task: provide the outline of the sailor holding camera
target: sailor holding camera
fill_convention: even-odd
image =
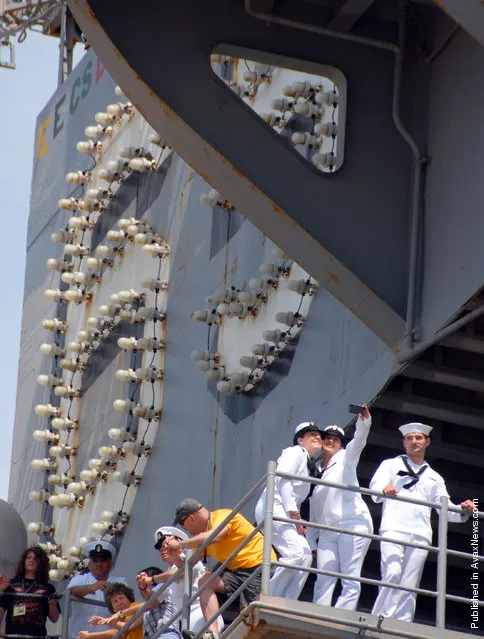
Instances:
[[[356,610],[361,588],[361,583],[350,576],[360,577],[362,565],[370,542],[370,538],[358,536],[358,533],[373,534],[373,524],[368,507],[359,493],[322,485],[316,485],[311,498],[311,511],[310,520],[315,523],[347,529],[357,534],[348,534],[310,528],[307,535],[311,548],[315,548],[317,543],[317,569],[343,573],[350,577],[341,579],[342,591],[336,602],[335,607]],[[362,452],[366,444],[371,424],[371,416],[367,406],[363,405],[357,421],[355,435],[347,445],[343,429],[334,425],[328,426],[322,431],[321,460],[317,465],[317,477],[332,482],[353,486],[359,486],[356,470]],[[318,574],[314,590],[313,602],[330,606],[337,578],[332,576]]]

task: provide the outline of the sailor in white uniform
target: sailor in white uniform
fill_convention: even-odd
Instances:
[[[70,580],[67,586],[72,595],[86,599],[104,602],[104,591],[110,583],[119,582],[128,585],[125,578],[111,575],[112,562],[116,554],[116,550],[112,544],[103,540],[96,540],[84,545],[83,554],[89,558],[88,566],[89,571],[83,574],[77,574]],[[89,619],[93,616],[106,617],[106,607],[72,602],[71,606],[70,637],[76,637],[80,631],[90,630]],[[108,630],[109,626],[99,626],[95,629],[100,631]]]
[[[383,502],[383,508],[380,532],[381,536],[404,541],[425,544],[431,544],[432,532],[430,520],[431,511],[430,507],[384,498],[397,495],[439,503],[441,496],[448,496],[444,479],[424,461],[426,450],[431,441],[429,435],[433,427],[420,423],[414,422],[403,425],[399,429],[403,436],[403,444],[406,454],[382,461],[370,483],[370,489],[382,492],[382,497],[372,497],[375,502]],[[419,586],[428,551],[388,541],[381,541],[381,568],[382,580],[387,582],[415,588]],[[415,613],[416,594],[407,591],[381,587],[371,613],[405,621],[412,621]],[[460,504],[463,513],[448,512],[448,521],[460,523],[467,520],[473,508],[473,501],[467,500]]]
[[[307,477],[309,476],[309,464],[311,457],[321,448],[321,433],[314,422],[303,422],[296,427],[293,441],[294,445],[283,450],[277,462],[277,471]],[[304,526],[274,521],[272,542],[280,554],[280,560],[290,564],[305,567],[310,567],[312,563],[312,554],[305,536],[306,530]],[[276,476],[274,503],[274,516],[300,520],[300,506],[310,492],[310,483],[292,479],[286,479]],[[297,600],[309,573],[278,566],[270,582],[271,595]],[[264,518],[266,490],[264,490],[256,506],[255,517],[259,524]]]
[[[357,467],[362,451],[365,446],[371,425],[371,416],[365,404],[364,413],[359,415],[356,425],[355,435],[345,448],[345,435],[343,429],[334,425],[326,427],[322,432],[322,461],[316,467],[318,476],[325,480],[352,486],[358,486]],[[362,498],[361,494],[327,486],[316,485],[311,498],[311,521],[346,529],[359,533],[373,534],[373,525],[368,507]],[[371,540],[360,536],[310,528],[307,536],[311,547],[315,549],[317,541],[317,569],[343,573],[350,576],[360,577],[363,562]],[[335,607],[356,610],[361,588],[360,582],[350,578],[341,579],[342,591],[336,602]],[[313,602],[330,607],[337,578],[326,575],[318,575],[315,584]]]

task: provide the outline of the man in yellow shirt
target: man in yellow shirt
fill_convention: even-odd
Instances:
[[[200,602],[204,618],[208,620],[219,611],[217,593],[231,595],[261,566],[263,558],[263,536],[259,531],[237,554],[229,563],[223,572],[210,583],[200,594]],[[188,548],[197,548],[208,538],[211,533],[230,513],[230,509],[221,509],[210,512],[195,499],[187,498],[180,502],[176,508],[174,525],[180,525],[193,536],[186,540],[165,540],[166,546],[174,550],[182,550]],[[223,563],[252,532],[254,528],[244,516],[238,512],[218,534],[207,548],[205,553]],[[240,595],[241,605],[245,606],[258,597],[261,589],[261,574],[259,573]],[[218,626],[216,620],[209,627],[207,632],[202,634],[202,639],[212,639],[218,637]],[[208,573],[200,579],[199,588],[209,579],[212,573]],[[276,560],[274,550],[271,559]]]

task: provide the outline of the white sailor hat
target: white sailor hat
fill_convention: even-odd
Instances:
[[[189,538],[186,532],[176,527],[172,526],[162,526],[157,529],[154,534],[155,549],[159,549],[161,545],[164,540],[165,536],[175,536],[181,539],[186,540]]]
[[[430,426],[422,423],[417,422],[413,422],[402,425],[398,428],[404,437],[411,433],[420,433],[428,437],[433,428]]]
[[[319,429],[315,422],[311,421],[307,421],[299,424],[295,429],[294,435],[298,435],[298,433],[300,437],[301,432],[303,432],[318,431]]]
[[[321,432],[317,424],[313,421],[307,421],[299,424],[295,429],[293,441],[295,446],[297,443],[297,439],[302,436],[307,432],[312,432],[317,431]]]
[[[335,436],[339,438],[344,447],[346,443],[346,439],[345,432],[340,426],[336,425],[327,425],[321,432],[322,438],[329,435]]]
[[[83,554],[87,557],[94,559],[114,559],[116,554],[116,550],[114,546],[108,542],[103,540],[95,540],[86,544],[83,548]]]

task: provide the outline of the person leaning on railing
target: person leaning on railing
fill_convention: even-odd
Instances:
[[[310,491],[310,484],[297,479],[288,479],[276,476],[274,494],[274,515],[294,520],[294,524],[274,520],[272,534],[272,543],[277,549],[283,562],[304,568],[312,565],[312,552],[305,537],[306,529],[297,523],[301,518],[300,508]],[[303,422],[296,427],[293,440],[293,446],[284,449],[277,461],[276,471],[308,478],[311,458],[321,449],[321,433],[314,422]],[[278,565],[270,581],[270,595],[293,599],[297,599],[308,577],[308,571],[298,571]],[[264,520],[266,503],[266,488],[256,504],[255,515],[258,525]]]
[[[153,603],[130,626],[126,623],[144,603],[134,602],[134,594],[132,590],[123,584],[114,583],[109,585],[105,592],[106,601],[109,609],[113,613],[109,618],[95,616],[89,619],[89,623],[94,626],[108,625],[110,629],[98,632],[94,631],[81,631],[77,639],[109,639],[118,631],[129,639],[149,639],[154,636],[159,628],[169,622],[176,612],[176,608],[169,590],[162,594],[158,602]],[[163,572],[155,567],[149,567],[137,574],[138,587],[143,598],[148,601],[156,588],[144,585],[145,578],[159,575]],[[179,621],[175,621],[160,635],[160,639],[180,639],[179,626]],[[125,600],[121,595],[126,595]]]
[[[13,578],[9,579],[6,575],[0,575],[0,625],[6,611],[5,629],[7,635],[28,635],[34,637],[44,637],[46,633],[46,624],[47,618],[54,623],[58,620],[60,611],[59,603],[55,596],[56,592],[54,586],[48,583],[49,560],[44,550],[36,546],[28,549],[21,555]],[[35,597],[29,597],[29,595],[39,595]]]
[[[383,509],[380,531],[381,536],[408,542],[430,544],[432,537],[430,517],[431,507],[384,498],[398,495],[439,504],[441,497],[449,497],[444,479],[424,461],[426,451],[431,442],[430,436],[431,426],[413,421],[398,428],[403,436],[403,445],[406,454],[384,460],[375,473],[370,484],[370,490],[381,491],[382,497],[371,497],[377,503],[383,502]],[[382,540],[380,544],[382,581],[418,589],[428,551],[424,549],[411,547],[400,544]],[[412,621],[415,613],[416,593],[381,586],[371,613],[405,621]],[[467,521],[474,505],[471,499],[461,502],[462,513],[448,512],[448,521],[459,523]]]
[[[94,616],[89,619],[89,624],[98,628],[108,626],[106,630],[80,631],[77,636],[77,639],[112,639],[118,630],[122,630],[125,622],[133,616],[136,611],[142,604],[136,603],[133,590],[123,583],[119,583],[113,582],[108,585],[104,592],[104,596],[108,609],[112,616],[108,618],[98,616]],[[141,617],[128,628],[126,635],[127,639],[143,639],[143,632],[142,627],[143,619]]]
[[[143,627],[144,639],[151,639],[160,627],[164,626],[174,616],[177,611],[177,607],[172,595],[171,589],[167,589],[161,597],[158,603],[152,606],[143,613]],[[159,576],[166,576],[166,580],[171,574],[171,570],[163,573],[158,567],[148,567],[139,572],[136,579],[140,593],[145,601],[149,600],[155,590],[162,589],[163,583],[156,584],[155,578]],[[180,624],[179,620],[175,620],[160,637],[160,639],[180,639],[179,628]]]
[[[341,579],[342,590],[335,604],[336,607],[352,610],[356,610],[361,588],[360,582],[350,577],[360,577],[363,563],[371,540],[361,536],[342,533],[309,527],[307,536],[312,548],[317,547],[317,569],[346,574],[348,578]],[[352,486],[359,486],[357,475],[357,467],[362,452],[366,444],[371,425],[371,416],[367,406],[363,404],[364,412],[358,416],[354,437],[347,445],[344,431],[338,426],[332,425],[322,429],[321,459],[316,468],[316,476],[326,481]],[[322,485],[316,485],[310,501],[310,520],[316,523],[347,529],[356,533],[373,534],[373,524],[369,510],[360,493]],[[337,578],[333,576],[318,574],[314,589],[313,602],[330,607]]]
[[[201,608],[207,621],[219,611],[217,593],[232,595],[261,567],[263,559],[263,536],[258,532],[240,550],[221,574],[204,587],[212,573],[207,573],[199,580]],[[211,512],[196,500],[189,498],[179,503],[176,508],[174,525],[180,525],[192,535],[190,539],[178,541],[171,539],[164,542],[168,548],[178,551],[188,548],[197,548],[207,540],[213,530],[231,514],[230,509],[220,509]],[[243,515],[236,513],[229,522],[215,537],[212,542],[206,549],[206,554],[223,563],[255,529]],[[241,606],[245,606],[258,597],[261,590],[261,572],[243,589],[240,596]],[[212,639],[218,636],[218,628],[216,619],[209,627],[207,632],[202,634],[201,639]],[[272,551],[271,561],[276,561],[276,554]]]
[[[171,550],[164,542],[168,540],[187,540],[188,536],[186,532],[172,526],[161,526],[154,533],[155,548],[159,553],[161,557],[171,568],[167,571],[150,576],[142,573],[137,576],[138,587],[141,591],[143,587],[158,588],[183,565],[185,558],[182,551]],[[190,617],[189,630],[195,634],[205,625],[205,621],[199,599],[195,599],[190,606]],[[169,588],[169,596],[172,601],[176,611],[181,610],[183,603],[183,579],[172,584]],[[198,561],[192,568],[192,595],[197,593],[200,579],[207,571],[202,562]],[[224,625],[221,615],[218,619],[218,631],[222,632]]]

